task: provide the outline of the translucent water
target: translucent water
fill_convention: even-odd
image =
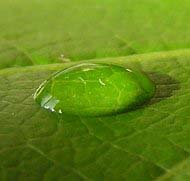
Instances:
[[[131,69],[113,65],[94,63],[82,63],[62,70],[53,75],[48,80],[44,81],[37,90],[34,95],[34,99],[44,108],[62,114],[64,113],[69,114],[87,116],[98,116],[114,114],[127,111],[134,109],[139,105],[148,100],[153,96],[155,91],[155,87],[152,81],[144,74],[138,71],[131,70]]]

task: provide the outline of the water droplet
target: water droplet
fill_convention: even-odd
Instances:
[[[43,108],[51,110],[53,112],[87,116],[97,116],[113,114],[131,110],[137,107],[136,106],[148,100],[153,96],[155,91],[155,87],[151,80],[144,74],[138,71],[114,65],[103,64],[97,63],[82,63],[62,70],[53,75],[47,80],[42,83],[35,93],[34,98]]]
[[[64,54],[62,54],[57,58],[60,60],[64,63],[70,62],[70,59],[66,58]]]

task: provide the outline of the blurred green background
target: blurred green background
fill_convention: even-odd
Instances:
[[[98,58],[103,57],[112,57],[151,52],[168,50],[189,48],[190,44],[190,25],[189,21],[190,13],[190,0],[96,0],[42,0],[34,0],[30,1],[20,0],[2,0],[0,4],[0,68],[23,65],[43,64],[57,62],[62,62],[63,58],[73,61]]]

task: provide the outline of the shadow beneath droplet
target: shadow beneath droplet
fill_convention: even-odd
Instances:
[[[154,104],[163,100],[167,98],[172,96],[174,91],[180,89],[180,85],[178,81],[177,81],[173,78],[170,76],[166,74],[164,74],[153,72],[148,72],[150,73],[146,73],[154,83],[156,87],[156,91],[155,94],[151,100],[144,104],[147,106],[148,105]]]
[[[142,109],[150,106],[157,103],[174,95],[174,91],[180,89],[180,83],[169,75],[155,72],[146,72],[145,74],[152,80],[156,87],[155,93],[153,97],[149,100],[140,105],[135,106],[129,109],[120,111],[121,112],[113,113],[108,114],[110,115],[92,116],[74,116],[75,117],[81,119],[82,117],[89,118],[99,118],[106,117],[115,116],[128,113],[128,112],[132,112],[137,110],[138,109]],[[73,116],[73,115],[68,115],[64,113],[65,114],[58,114],[58,115],[61,119],[64,116],[73,118]]]
[[[150,106],[170,97],[173,95],[175,90],[179,90],[180,88],[180,83],[170,76],[166,74],[164,74],[153,72],[146,72],[145,74],[152,80],[156,87],[156,90],[154,95],[153,98],[152,98],[146,102],[145,102],[142,104],[135,106],[130,109],[128,109],[124,111],[112,114],[113,115],[108,115],[102,117],[112,116],[115,116],[119,114],[126,114],[126,113],[135,111],[138,109],[142,109]]]
[[[126,110],[122,110],[121,112],[113,113],[108,114],[110,115],[93,116],[93,117],[98,118],[103,117],[107,117],[120,115],[135,111],[138,109],[142,109],[150,106],[159,102],[172,96],[173,95],[175,90],[179,90],[180,88],[180,83],[170,76],[166,74],[163,74],[155,72],[146,72],[145,74],[152,80],[156,87],[155,93],[153,97],[154,98],[152,98],[146,102],[142,103],[144,104],[137,105]],[[92,116],[87,116],[90,117]]]

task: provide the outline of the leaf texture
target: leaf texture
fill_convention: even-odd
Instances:
[[[44,110],[35,103],[32,97],[33,93],[42,81],[47,78],[54,72],[71,65],[71,63],[67,64],[61,64],[34,66],[26,68],[17,68],[5,69],[0,71],[0,168],[0,180],[107,180],[138,180],[142,178],[145,180],[190,180],[189,170],[190,164],[189,158],[190,154],[190,146],[189,142],[190,136],[189,110],[190,106],[189,78],[190,66],[190,51],[183,50],[122,57],[90,60],[90,62],[104,62],[122,65],[126,67],[131,66],[137,66],[147,73],[155,83],[157,91],[155,97],[148,103],[138,109],[122,114],[112,116],[95,118],[88,118],[59,115]]]

